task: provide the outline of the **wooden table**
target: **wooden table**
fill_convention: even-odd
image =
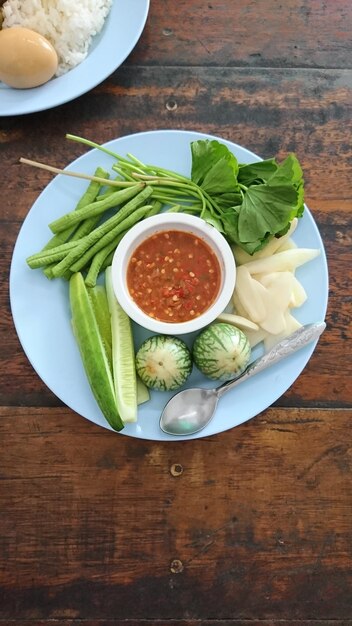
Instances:
[[[139,43],[125,63],[107,81],[75,101],[43,113],[0,119],[1,275],[1,296],[0,624],[47,626],[253,626],[352,625],[351,486],[352,449],[351,406],[351,130],[352,75],[351,62],[352,3],[348,0],[207,0],[152,0],[148,21]],[[90,423],[61,404],[34,372],[23,352],[12,323],[7,286],[12,251],[20,226],[33,202],[51,179],[51,174],[18,165],[20,156],[65,166],[83,151],[63,138],[68,131],[102,142],[133,132],[159,128],[190,129],[216,134],[242,145],[264,157],[296,151],[305,171],[306,198],[325,242],[330,272],[330,292],[326,331],[306,369],[290,389],[274,405],[244,425],[217,436],[183,443],[156,443],[114,435]]]

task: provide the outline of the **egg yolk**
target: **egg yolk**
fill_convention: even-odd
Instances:
[[[14,88],[23,89],[36,87],[43,84],[52,78],[57,70],[58,62],[57,53],[49,41],[41,35],[29,29],[21,27],[13,27],[0,30],[0,80],[9,86]]]

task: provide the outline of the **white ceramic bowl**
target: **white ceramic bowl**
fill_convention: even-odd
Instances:
[[[116,250],[112,263],[112,281],[115,294],[121,306],[131,319],[145,328],[159,334],[166,334],[179,335],[199,330],[214,321],[229,303],[234,289],[236,276],[236,268],[233,254],[229,245],[220,232],[200,218],[180,213],[163,213],[146,219],[133,226],[125,235]],[[157,320],[149,316],[141,310],[132,298],[128,290],[126,276],[128,263],[134,251],[143,241],[156,233],[169,230],[185,231],[194,234],[205,242],[213,251],[218,259],[221,271],[221,279],[219,292],[217,298],[206,311],[197,317],[181,323],[171,323]]]

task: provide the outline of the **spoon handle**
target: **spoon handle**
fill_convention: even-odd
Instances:
[[[251,363],[241,375],[237,378],[227,382],[216,389],[218,397],[222,396],[226,392],[257,373],[278,362],[302,348],[313,340],[317,340],[324,330],[326,326],[325,322],[318,322],[305,325],[286,338],[281,341],[268,352]]]

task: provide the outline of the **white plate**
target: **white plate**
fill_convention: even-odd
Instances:
[[[0,116],[10,116],[31,113],[52,108],[72,100],[89,91],[102,82],[120,66],[133,49],[141,35],[147,18],[149,7],[149,0],[114,0],[112,7],[100,34],[95,37],[85,60],[67,73],[50,81],[42,86],[33,89],[19,90],[10,88],[0,82]]]
[[[51,234],[47,224],[73,208],[86,187],[85,181],[58,175],[45,189],[31,208],[22,226],[14,249],[10,277],[10,295],[13,318],[22,347],[36,372],[57,397],[79,414],[98,425],[109,428],[91,393],[71,329],[68,293],[68,284],[62,280],[48,280],[40,270],[30,270],[26,263],[26,258],[40,249],[48,240]],[[310,344],[284,361],[255,376],[224,396],[220,402],[214,419],[202,432],[185,439],[209,436],[234,427],[258,414],[277,400],[292,384],[302,371],[314,350],[315,344]],[[155,131],[126,136],[108,143],[109,148],[121,155],[130,152],[145,162],[165,167],[189,176],[191,160],[189,142],[202,138],[215,138],[204,134],[181,131]],[[328,286],[327,263],[320,235],[310,212],[307,208],[293,237],[300,247],[321,248],[320,256],[300,268],[297,274],[308,294],[308,301],[295,313],[301,323],[324,320],[327,306]],[[138,423],[127,425],[121,434],[152,440],[173,440],[176,439],[161,432],[158,424],[161,411],[172,394],[165,392],[153,392],[150,401],[139,407]],[[91,174],[99,163],[108,170],[114,162],[112,158],[97,150],[92,150],[73,162],[67,169]],[[220,139],[232,150],[241,163],[261,160],[256,155],[233,143]],[[186,386],[213,386],[195,368]],[[140,327],[133,325],[136,347],[151,333]],[[188,336],[184,338],[190,346],[193,338]]]

